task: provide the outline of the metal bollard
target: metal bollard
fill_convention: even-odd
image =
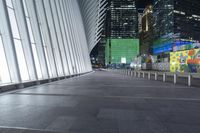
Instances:
[[[155,78],[156,82],[158,79],[158,75],[159,74],[155,73]]]
[[[163,82],[166,82],[166,73],[163,73]]]
[[[145,73],[143,71],[143,78],[145,78]]]
[[[133,75],[133,70],[131,70],[131,78]]]
[[[191,86],[191,82],[192,76],[190,75],[188,75],[188,86],[190,87]]]
[[[149,71],[148,76],[149,81],[150,80],[150,76],[151,76]]]
[[[178,83],[177,82],[177,74],[174,74],[174,84]]]

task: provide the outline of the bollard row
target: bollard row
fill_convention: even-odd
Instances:
[[[165,82],[166,82],[168,76],[169,76],[173,77],[173,83],[176,84],[177,84],[178,75],[180,77],[187,78],[188,83],[186,84],[189,86],[193,85],[192,84],[192,75],[188,74],[189,75],[182,75],[182,76],[175,73],[176,74],[167,73],[163,72],[165,73],[152,72],[136,71],[125,69],[121,70],[120,69],[120,73],[124,74],[128,76],[140,78],[145,78],[145,75],[147,75],[147,79],[149,80],[153,79],[151,77],[151,75],[154,75],[153,80],[157,81],[158,79],[159,74],[161,77],[162,75],[162,81]]]

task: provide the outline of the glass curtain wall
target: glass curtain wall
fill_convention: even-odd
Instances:
[[[9,71],[6,57],[5,53],[2,39],[1,32],[0,33],[0,63],[1,61],[0,68],[0,84],[4,84],[9,83],[11,82],[10,75]]]
[[[21,38],[19,33],[19,29],[16,18],[15,10],[13,4],[11,0],[6,0],[6,4],[9,18],[11,24],[12,36],[14,41],[14,45],[16,50],[18,65],[19,65],[20,73],[22,81],[26,81],[30,80],[30,75],[28,71],[28,68],[26,60],[25,61],[24,49]]]
[[[89,52],[82,19],[77,0],[70,0],[67,2],[64,0],[54,1],[56,0],[0,0],[0,73],[0,86],[8,84],[13,84],[40,80],[66,76],[83,73],[91,71],[91,66],[89,56]]]

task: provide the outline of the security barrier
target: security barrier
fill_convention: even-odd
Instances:
[[[166,82],[171,82],[176,85],[177,84],[183,84],[189,86],[196,86],[200,87],[200,74],[184,73],[177,73],[165,72],[149,71],[136,71],[128,69],[122,69],[118,70],[114,69],[112,69],[108,71],[113,71],[118,73],[121,74],[137,78],[145,78],[149,80],[152,80]]]

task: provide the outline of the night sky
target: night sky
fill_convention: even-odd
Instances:
[[[145,8],[146,5],[152,4],[152,1],[154,0],[136,0],[137,7],[140,8]]]

